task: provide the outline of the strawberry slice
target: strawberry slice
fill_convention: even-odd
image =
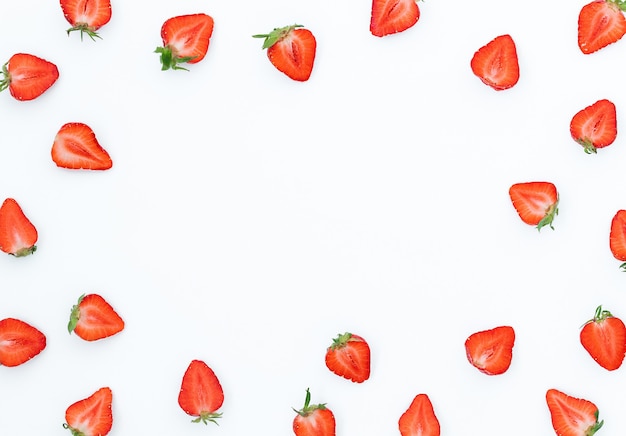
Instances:
[[[51,152],[52,159],[58,167],[73,169],[100,170],[106,170],[112,168],[112,161],[108,153],[99,143],[93,131],[87,124],[75,122],[65,124],[61,127],[54,140]]]
[[[418,394],[413,400],[410,406],[401,416],[399,420],[399,429],[401,436],[440,436],[440,425],[435,413],[431,402],[429,398],[426,394]]]
[[[368,343],[360,336],[349,333],[339,334],[327,350],[325,357],[325,363],[329,370],[338,375],[354,382],[360,383],[368,379],[370,375],[370,349]]]
[[[203,13],[198,14],[184,15],[172,17],[164,22],[161,29],[161,35],[163,43],[163,47],[157,47],[155,53],[160,54],[160,59],[162,66],[162,70],[188,70],[178,64],[185,63],[194,64],[203,60],[207,53],[214,26],[214,21],[212,17]]]
[[[271,63],[280,71],[295,81],[299,81],[303,82],[309,79],[313,69],[316,53],[316,39],[311,31],[298,24],[294,24],[280,28],[276,28],[268,34],[261,34],[253,35],[254,38],[264,38],[262,49],[267,49],[267,55]]]
[[[509,326],[501,326],[488,330],[477,332],[469,336],[465,343],[466,354],[469,361],[472,365],[482,372],[488,375],[498,375],[507,371],[510,366],[512,359],[512,354],[515,338],[515,333],[513,328]]]
[[[125,325],[123,319],[118,315],[110,304],[101,296],[97,294],[83,294],[78,300],[77,304],[72,307],[68,328],[70,335],[73,331],[77,336],[87,341],[94,341],[109,337],[122,331]]]
[[[599,411],[595,404],[587,400],[573,397],[555,389],[549,389],[546,394],[546,400],[551,416],[552,425],[557,435],[562,436],[590,436],[595,434],[603,425],[603,421],[598,422]]]
[[[602,309],[602,306],[598,306],[592,319],[585,323],[580,333],[580,341],[584,348],[599,365],[610,371],[618,369],[621,365],[626,354],[626,327],[620,318],[615,317],[608,311]]]
[[[581,51],[585,54],[590,54],[620,40],[626,33],[626,20],[622,12],[626,10],[626,3],[622,0],[596,0],[583,6],[580,11],[578,22],[578,45]]]
[[[523,222],[530,225],[536,226],[539,231],[548,224],[554,230],[552,223],[558,212],[558,206],[559,198],[555,185],[549,182],[528,182],[513,184],[508,191],[513,205]]]
[[[113,421],[112,412],[112,390],[108,387],[102,387],[90,396],[71,405],[67,408],[65,417],[66,421],[63,425],[63,427],[70,430],[73,436],[106,436],[111,430]]]
[[[518,82],[520,75],[516,46],[511,36],[507,34],[497,37],[478,50],[474,55],[471,61],[471,68],[474,74],[481,79],[482,82],[498,91],[508,89],[512,87]]]
[[[74,31],[80,31],[81,41],[85,32],[93,41],[96,38],[101,38],[96,31],[109,22],[111,18],[112,13],[110,0],[61,0],[60,4],[65,17],[72,27],[67,30],[68,35]]]
[[[27,256],[35,252],[37,248],[36,244],[38,237],[38,233],[35,227],[25,215],[16,200],[12,198],[7,198],[0,207],[0,250],[6,253],[19,257]]]
[[[415,25],[420,17],[420,11],[418,6],[416,0],[372,0],[372,4],[370,26],[370,31],[374,36],[381,37],[405,31]]]
[[[597,148],[602,148],[611,144],[615,141],[617,134],[617,124],[616,107],[610,100],[602,99],[589,106],[575,114],[571,121],[570,130],[572,138],[583,147],[586,154],[597,153]]]
[[[23,321],[12,318],[7,318],[0,321],[0,365],[10,367],[14,367],[23,364],[39,354],[46,346],[46,338],[44,334],[34,327]]]
[[[178,398],[178,402],[183,411],[189,415],[196,417],[192,422],[196,423],[201,422],[206,425],[209,421],[217,424],[216,420],[223,415],[216,411],[223,405],[224,399],[224,395],[222,387],[218,379],[212,369],[204,362],[200,360],[192,360],[183,377]]]
[[[609,240],[611,252],[616,259],[625,262],[620,265],[621,271],[626,271],[626,210],[620,210],[614,215],[611,224]]]
[[[335,436],[336,428],[335,418],[333,412],[327,408],[325,404],[310,404],[311,396],[309,389],[306,392],[305,402],[303,408],[299,410],[293,409],[297,414],[293,421],[293,431],[296,436]]]
[[[0,92],[9,88],[10,94],[16,99],[20,101],[25,101],[32,100],[40,96],[54,84],[59,76],[58,69],[55,64],[43,59],[30,54],[17,53],[13,55],[8,62],[3,65],[2,72],[3,76],[0,82]]]

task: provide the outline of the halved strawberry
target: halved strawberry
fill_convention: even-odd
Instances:
[[[185,68],[178,65],[184,63],[194,64],[203,60],[207,53],[214,26],[214,21],[212,17],[203,13],[199,13],[172,17],[165,21],[161,29],[161,35],[163,43],[163,47],[157,47],[154,53],[159,53],[162,66],[162,70],[188,70]]]
[[[310,77],[314,64],[316,53],[316,39],[311,31],[298,24],[294,24],[286,27],[276,28],[268,34],[261,34],[253,35],[254,38],[264,38],[262,49],[267,49],[267,55],[271,63],[280,71],[292,79],[298,81],[307,81]]]
[[[55,83],[59,76],[59,71],[55,64],[31,54],[18,53],[13,55],[8,62],[4,64],[2,70],[3,76],[0,82],[0,92],[8,88],[12,96],[19,101],[23,101],[32,100],[38,97],[51,87]]]
[[[415,25],[420,17],[420,11],[418,6],[416,0],[372,0],[372,4],[370,26],[370,31],[374,36],[381,37],[392,34],[405,31]]]
[[[621,271],[626,271],[626,210],[620,210],[614,215],[611,224],[609,240],[611,252],[616,259],[625,262],[620,265]]]
[[[482,372],[488,375],[498,375],[507,371],[510,366],[512,359],[512,352],[515,340],[515,333],[513,328],[509,326],[501,326],[488,330],[477,332],[469,336],[465,343],[466,354],[469,361],[472,365]]]
[[[401,416],[399,420],[399,429],[401,436],[440,436],[440,425],[435,413],[431,402],[429,398],[426,394],[418,394],[413,400],[410,406]]]
[[[578,22],[578,45],[581,51],[585,54],[589,54],[597,51],[621,39],[626,33],[626,20],[622,12],[626,10],[626,3],[622,0],[596,0],[583,6],[580,11]]]
[[[60,0],[60,4],[66,20],[73,26],[66,31],[68,35],[73,31],[80,31],[80,36],[82,41],[84,32],[93,40],[100,37],[96,31],[110,21],[112,13],[110,0]]]
[[[73,436],[106,436],[111,430],[113,421],[112,410],[112,390],[108,387],[102,387],[90,396],[71,405],[67,408],[65,416],[66,421],[63,425],[63,427],[70,430]]]
[[[189,415],[198,417],[191,421],[195,423],[201,422],[205,424],[212,422],[217,424],[216,420],[223,415],[216,411],[223,405],[224,399],[224,395],[222,387],[218,379],[212,369],[204,362],[200,360],[192,360],[183,377],[178,398],[178,402],[183,411]]]
[[[25,215],[20,206],[15,199],[7,197],[0,208],[0,250],[6,253],[19,257],[30,255],[36,251],[36,244],[38,237],[38,233],[35,227]]]
[[[360,383],[368,379],[370,375],[370,349],[368,343],[361,337],[347,332],[332,340],[333,342],[326,352],[325,359],[326,366],[333,372],[338,375],[355,382]]]
[[[55,137],[52,148],[51,153],[52,158],[58,167],[73,169],[102,170],[106,170],[111,168],[113,163],[108,153],[99,143],[92,129],[86,124],[75,122],[71,122],[62,126]]]
[[[513,205],[523,222],[530,225],[536,226],[538,230],[547,225],[554,229],[552,223],[558,212],[559,196],[555,185],[549,182],[526,182],[512,185],[509,190],[509,194]]]
[[[587,400],[573,397],[555,389],[549,389],[546,394],[546,400],[551,416],[552,425],[557,435],[562,436],[592,436],[602,427],[603,421],[598,421],[599,411],[595,404]]]
[[[596,149],[605,147],[611,144],[615,141],[617,134],[617,124],[616,107],[610,100],[602,99],[587,107],[575,114],[571,121],[570,130],[572,138],[583,147],[586,153],[596,153]]]
[[[610,371],[618,369],[621,365],[626,354],[626,327],[621,319],[612,315],[611,312],[602,309],[602,306],[598,306],[592,319],[585,323],[580,333],[580,341],[584,348],[599,365]]]
[[[97,294],[83,294],[78,300],[77,304],[72,307],[68,328],[70,334],[73,332],[81,338],[87,341],[93,341],[109,337],[122,331],[125,325],[123,319],[118,315],[110,304],[101,296]]]
[[[507,34],[497,37],[478,50],[474,55],[471,61],[471,68],[474,74],[481,79],[482,82],[496,90],[504,90],[512,87],[518,82],[520,75],[516,46],[511,36]]]
[[[333,412],[327,408],[325,404],[310,404],[311,396],[309,389],[306,392],[305,402],[303,408],[299,410],[293,409],[297,414],[293,421],[293,430],[296,436],[335,436],[336,426],[335,418]]]
[[[27,323],[18,319],[11,318],[7,318],[0,321],[0,365],[10,367],[14,367],[23,364],[39,354],[46,346],[46,338],[44,334],[34,327]]]

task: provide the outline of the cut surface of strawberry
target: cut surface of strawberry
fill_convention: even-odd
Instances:
[[[602,148],[612,144],[615,140],[617,135],[617,117],[615,104],[608,100],[602,99],[587,107],[575,114],[570,123],[570,132],[572,137],[577,143],[581,145],[586,153],[596,153],[598,148]]]
[[[619,210],[614,216],[611,223],[609,239],[609,244],[611,252],[616,259],[623,262],[620,266],[621,271],[626,271],[626,210]]]
[[[546,399],[550,414],[553,427],[557,435],[562,436],[593,436],[602,426],[604,421],[598,421],[599,411],[595,404],[587,400],[573,397],[555,389],[549,389],[546,394]]]
[[[414,26],[418,21],[420,17],[420,10],[416,0],[372,0],[370,27],[371,34],[378,37],[382,37],[404,31]]]
[[[512,352],[515,340],[515,333],[513,328],[509,326],[501,326],[488,330],[477,332],[469,336],[465,343],[466,354],[469,361],[472,365],[482,372],[488,375],[498,375],[504,373],[509,369],[512,359]]]
[[[57,80],[59,76],[59,72],[56,65],[46,60],[30,54],[18,53],[12,56],[7,63],[3,64],[2,71],[3,76],[0,82],[0,92],[8,88],[12,96],[19,101],[25,101],[32,100],[40,96],[52,86]]]
[[[316,39],[311,31],[298,24],[294,24],[280,28],[276,28],[271,32],[267,34],[257,34],[252,36],[255,38],[264,38],[262,49],[267,49],[267,56],[274,67],[295,81],[299,81],[303,82],[308,80],[312,74],[316,53]]]
[[[361,383],[368,379],[370,375],[370,349],[368,343],[360,336],[349,333],[345,333],[332,340],[333,342],[326,352],[325,361],[327,368],[334,373],[340,376],[357,383]]]
[[[581,343],[585,349],[596,362],[602,367],[610,371],[616,370],[621,366],[626,354],[626,327],[620,318],[613,316],[610,311],[603,310],[601,304],[596,310],[593,318],[585,323],[580,333],[580,339]]]
[[[76,122],[63,124],[55,137],[51,151],[51,155],[53,160],[58,167],[70,169],[101,170],[107,170],[111,168],[113,164],[112,160],[109,154],[99,143],[93,130],[87,124]]]
[[[0,207],[0,250],[17,257],[22,257],[30,255],[36,251],[36,243],[38,239],[38,233],[35,227],[26,216],[20,206],[14,198],[7,198]]]
[[[192,360],[183,377],[178,398],[179,405],[184,412],[191,416],[197,417],[192,422],[196,423],[201,422],[206,425],[209,421],[217,424],[217,419],[223,415],[216,411],[223,405],[224,399],[223,389],[217,377],[211,368],[204,362],[200,360]]]
[[[553,229],[553,220],[558,214],[558,210],[559,196],[555,185],[550,182],[538,181],[540,182],[530,182],[518,183],[511,186],[509,190],[509,195],[512,203],[519,216],[524,223],[535,226],[540,231],[543,227],[548,226]]]
[[[10,367],[18,366],[28,361],[39,354],[46,346],[46,338],[44,334],[36,328],[29,324],[21,320],[13,318],[7,318],[0,321],[0,365]]]
[[[90,396],[74,403],[67,408],[65,416],[66,422],[63,424],[64,428],[69,429],[74,436],[105,436],[110,432],[113,423],[112,408],[112,390],[108,387],[102,387]]]
[[[72,307],[68,328],[69,333],[73,332],[81,338],[87,341],[94,341],[106,338],[114,335],[120,332],[124,329],[125,324],[123,320],[103,297],[97,294],[83,294],[78,300],[77,304]]]
[[[174,70],[188,70],[178,65],[183,63],[194,64],[203,60],[207,54],[214,26],[214,21],[212,17],[203,13],[184,15],[173,17],[165,21],[161,29],[161,35],[163,46],[156,48],[155,53],[160,54],[160,59],[163,70],[173,69]]]
[[[595,0],[583,6],[580,11],[578,21],[578,45],[583,54],[590,54],[618,41],[626,34],[626,19],[623,13],[626,9],[626,2],[619,0]]]
[[[409,407],[401,416],[399,420],[399,429],[401,436],[440,436],[440,425],[435,413],[431,402],[427,394],[418,394],[413,400]]]
[[[310,404],[311,396],[309,389],[306,392],[304,407],[299,410],[293,409],[297,414],[293,421],[293,431],[296,436],[335,436],[336,432],[336,422],[333,412],[327,408],[325,404]]]
[[[94,42],[96,38],[101,38],[96,31],[111,20],[112,12],[110,0],[61,0],[60,4],[65,17],[72,27],[67,30],[68,35],[74,31],[80,31],[81,41],[83,38],[83,34],[87,34]]]
[[[498,91],[508,89],[517,84],[520,76],[520,72],[516,47],[514,41],[510,35],[505,34],[497,37],[475,52],[470,64],[473,72],[483,83]]]

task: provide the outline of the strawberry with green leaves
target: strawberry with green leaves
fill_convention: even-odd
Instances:
[[[580,342],[585,349],[596,362],[602,367],[610,371],[616,370],[621,366],[626,354],[626,327],[620,318],[613,316],[610,311],[602,309],[602,306],[598,306],[596,310],[593,318],[585,323],[580,333]]]
[[[214,26],[214,21],[212,17],[203,13],[197,13],[172,17],[164,22],[161,29],[161,35],[163,46],[156,48],[155,53],[159,54],[162,67],[162,70],[188,70],[178,65],[183,63],[194,64],[203,60],[207,54]]]
[[[2,67],[2,78],[0,81],[0,92],[8,88],[12,96],[19,101],[25,101],[32,100],[40,96],[52,86],[57,80],[59,76],[59,72],[57,66],[51,62],[31,54],[17,53],[12,56]]]
[[[21,320],[13,318],[7,318],[0,321],[0,365],[10,367],[18,366],[32,359],[44,350],[46,346],[46,338],[44,334],[36,328],[29,324]]]
[[[7,198],[0,207],[0,250],[16,257],[22,257],[30,255],[36,251],[36,244],[38,237],[38,233],[35,227],[26,216],[20,206],[14,198]]]
[[[618,41],[626,34],[626,19],[623,13],[626,9],[626,2],[622,0],[595,0],[581,7],[578,20],[578,45],[583,54],[590,54]]]
[[[303,82],[308,80],[312,74],[316,53],[316,39],[311,31],[298,24],[273,29],[271,33],[253,35],[254,38],[264,38],[262,49],[267,49],[267,55],[273,66],[293,80]]]
[[[372,0],[370,27],[371,34],[378,37],[382,37],[404,31],[414,26],[420,18],[420,11],[416,0]]]
[[[609,239],[609,244],[611,252],[616,259],[623,262],[620,266],[621,271],[626,271],[626,210],[619,210],[614,216],[611,223]]]
[[[68,35],[74,31],[80,31],[81,41],[83,38],[83,34],[87,34],[94,42],[96,38],[101,38],[96,31],[110,21],[112,13],[110,0],[60,0],[60,4],[65,17],[72,27],[67,30]]]
[[[606,99],[602,99],[576,113],[572,119],[570,125],[570,132],[573,139],[582,146],[586,154],[596,153],[598,148],[602,148],[610,145],[615,141],[617,134],[617,118],[615,105],[610,101]]]
[[[183,411],[189,415],[196,417],[192,422],[197,423],[201,422],[206,425],[209,421],[217,424],[217,419],[223,415],[216,411],[223,405],[224,399],[224,395],[222,387],[217,377],[211,368],[204,362],[200,360],[193,360],[189,365],[183,377],[178,398],[179,405]]]
[[[63,125],[55,136],[51,151],[51,155],[53,160],[58,167],[70,169],[101,170],[107,170],[111,168],[113,164],[112,160],[109,154],[99,143],[93,130],[87,124],[76,122],[71,122]]]
[[[409,407],[401,416],[399,420],[399,429],[401,436],[440,436],[440,425],[434,411],[433,406],[427,394],[418,394],[413,400]]]
[[[293,409],[297,414],[293,421],[293,431],[296,436],[335,436],[336,432],[336,424],[333,412],[327,408],[325,404],[310,404],[311,396],[309,389],[307,389],[303,408],[299,410]]]
[[[326,352],[325,361],[327,368],[334,373],[340,376],[357,383],[361,383],[368,379],[370,375],[370,349],[368,343],[361,337],[347,332],[332,340],[333,342]]]
[[[94,341],[106,338],[114,335],[120,332],[124,329],[125,324],[123,320],[106,300],[101,296],[97,294],[84,294],[78,298],[77,304],[72,307],[70,317],[68,324],[68,330],[70,334],[73,332],[82,339],[88,341]]]
[[[477,50],[471,60],[470,65],[473,73],[484,83],[497,91],[509,89],[518,83],[520,72],[516,47],[515,43],[510,35],[505,34],[495,38],[491,41]]]
[[[549,389],[546,394],[546,401],[551,417],[552,425],[555,431],[558,436],[593,436],[602,426],[604,421],[598,421],[599,411],[596,405],[588,400],[576,398],[568,395],[556,389]]]
[[[63,427],[70,430],[73,436],[105,436],[110,432],[113,423],[112,408],[112,390],[108,387],[102,387],[90,396],[74,403],[67,408],[65,416],[66,421],[63,425]]]
[[[552,223],[558,212],[559,196],[555,185],[550,182],[539,181],[537,182],[531,182],[517,183],[511,186],[509,190],[509,195],[512,203],[519,216],[524,223],[534,226],[540,231],[543,227],[548,226],[554,230]]]
[[[515,340],[515,333],[513,328],[509,326],[500,326],[495,328],[483,331],[476,332],[468,337],[465,343],[466,355],[470,363],[480,371],[488,375],[498,375],[506,372],[509,368],[512,361],[512,352]]]

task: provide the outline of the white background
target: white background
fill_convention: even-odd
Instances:
[[[618,128],[625,122],[626,102],[622,73],[625,40],[589,56],[577,48],[577,16],[585,1],[543,3],[540,8],[511,1],[420,1],[420,22],[404,33],[380,39],[369,34],[369,1],[112,1],[113,15],[97,42],[70,35],[58,1],[26,0],[5,4],[0,19],[1,62],[18,52],[32,53],[57,64],[61,77],[51,89],[31,103],[14,101],[7,91],[0,96],[0,199],[14,197],[39,231],[38,252],[27,258],[0,257],[0,318],[13,317],[29,322],[47,335],[48,347],[33,360],[17,368],[0,368],[0,434],[63,435],[64,409],[105,385],[114,391],[112,435],[290,435],[294,408],[302,407],[306,388],[336,414],[338,436],[398,435],[397,421],[417,393],[428,393],[445,435],[553,435],[544,393],[551,387],[596,402],[605,421],[602,436],[625,433],[626,368],[609,373],[591,360],[578,341],[579,328],[600,305],[626,318],[626,276],[608,250],[610,218],[626,204],[626,145],[622,136],[596,155],[587,155],[569,136],[569,121],[576,112],[604,97],[617,104]],[[207,58],[185,71],[162,71],[154,49],[161,44],[160,27],[168,17],[199,12],[210,14],[216,22]],[[307,83],[294,82],[274,69],[252,35],[294,23],[303,24],[316,35],[318,47],[313,74]],[[193,425],[176,403],[183,372],[192,359],[202,359],[217,373],[226,394],[220,426]],[[58,169],[49,157],[53,138],[62,124],[77,121],[90,125],[115,162],[105,173]],[[515,88],[496,93],[472,74],[469,61],[477,48],[507,32],[517,44],[521,76]],[[65,330],[71,308],[80,294],[101,293],[127,322],[121,335],[87,344]],[[471,333],[500,325],[513,325],[517,335],[512,365],[506,374],[490,377],[475,370],[465,358],[464,341]],[[522,223],[507,197],[510,184],[538,180],[553,181],[561,194],[560,213],[552,229],[537,230]],[[323,356],[333,337],[347,330],[365,337],[372,348],[372,378],[355,385],[327,371]]]

